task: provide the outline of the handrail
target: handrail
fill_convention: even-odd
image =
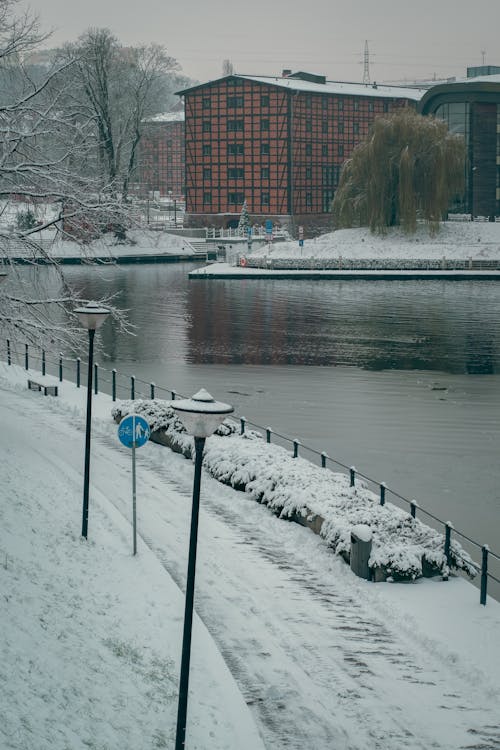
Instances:
[[[473,561],[481,575],[480,594],[480,604],[487,605],[487,583],[490,579],[500,584],[500,580],[488,570],[488,563],[490,558],[500,562],[500,554],[491,550],[488,545],[481,544],[455,528],[451,523],[444,521],[418,504],[415,499],[410,500],[381,482],[357,471],[355,467],[344,464],[325,453],[301,443],[297,438],[293,438],[248,420],[243,416],[235,414],[233,418],[240,422],[241,427],[240,432],[244,434],[248,425],[261,432],[266,441],[270,444],[273,435],[293,446],[293,457],[297,458],[301,449],[319,457],[321,461],[321,468],[340,467],[349,474],[351,487],[355,486],[356,478],[361,478],[378,487],[380,491],[380,505],[385,505],[387,493],[410,506],[410,515],[415,519],[417,510],[445,527],[445,548],[449,549],[452,533],[481,550],[482,554],[481,564]],[[6,364],[11,365],[14,358],[23,365],[25,370],[30,370],[30,358],[40,362],[42,374],[46,374],[48,364],[57,369],[59,381],[63,382],[64,372],[64,363],[72,363],[75,367],[75,382],[77,387],[81,387],[81,359],[77,357],[66,357],[61,353],[57,353],[57,359],[51,359],[45,350],[33,344],[30,346],[41,351],[39,355],[30,354],[29,345],[25,343],[21,345],[21,349],[14,348],[12,340],[6,339]],[[136,378],[134,375],[122,375],[128,380],[127,389],[131,400],[145,396],[137,391],[136,386],[140,384],[149,388],[148,398],[155,399],[159,390],[171,395],[169,400],[188,397],[175,390]],[[115,369],[109,370],[95,363],[94,389],[98,393],[98,384],[104,380],[109,383],[112,399],[116,401],[118,385],[117,380],[118,373]],[[100,372],[109,374],[109,378],[103,378],[99,381],[98,376]]]

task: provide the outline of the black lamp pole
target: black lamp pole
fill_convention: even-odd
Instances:
[[[175,750],[184,750],[185,743],[189,678],[194,597],[197,544],[200,497],[202,459],[205,442],[205,437],[194,437],[195,449],[195,462],[192,509],[186,590],[180,679]]]
[[[88,328],[89,342],[88,370],[87,389],[86,433],[85,448],[84,477],[83,503],[82,522],[82,536],[87,539],[88,529],[89,491],[90,463],[91,427],[92,395],[93,367],[93,353],[95,329]]]

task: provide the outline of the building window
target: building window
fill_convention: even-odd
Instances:
[[[334,196],[334,190],[324,190],[322,197],[322,209],[324,213],[330,212],[332,203]]]
[[[203,179],[206,180],[210,180],[212,175],[211,168],[212,167],[204,167],[203,170]]]
[[[308,192],[307,191],[305,198],[306,206],[307,208],[311,208],[312,206],[312,193]]]
[[[355,135],[359,135],[360,129],[359,124],[360,123],[357,122],[353,123],[353,134]]]
[[[205,109],[210,109],[211,107],[211,101],[210,97],[203,97],[202,102],[202,108]]]
[[[240,192],[230,192],[228,195],[229,204],[234,205],[236,205],[243,204],[244,200],[244,194]]]
[[[261,179],[269,179],[270,174],[270,170],[269,167],[263,167],[261,170]]]
[[[228,120],[228,125],[227,123],[228,131],[233,132],[239,132],[243,131],[243,120]]]
[[[203,203],[206,204],[211,204],[212,202],[212,193],[207,191],[203,193]]]
[[[338,110],[341,111],[343,110],[344,106],[344,104],[343,99],[339,99],[338,102]]]
[[[389,102],[385,101],[383,103],[383,112],[387,113],[388,111],[389,113]]]
[[[344,124],[343,122],[339,122],[338,125],[338,132],[339,134],[343,134],[344,132]]]
[[[344,155],[344,148],[343,144],[338,144],[338,156],[343,157]]]
[[[265,131],[269,130],[269,119],[266,118],[261,120],[261,128],[260,126],[261,131]]]
[[[328,100],[324,95],[322,98],[322,109],[325,110],[328,108]]]
[[[244,102],[243,97],[244,96],[239,95],[237,96],[228,96],[227,99],[227,107],[229,108],[233,108],[242,107]]]
[[[338,165],[331,165],[329,166],[324,166],[322,169],[322,185],[326,187],[332,187],[338,184],[339,169]]]
[[[268,107],[269,105],[269,95],[262,95],[261,98],[261,106],[264,107]]]
[[[228,168],[228,178],[231,179],[240,179],[244,177],[244,169],[239,167],[235,168]]]
[[[306,132],[311,132],[312,130],[312,121],[310,120],[306,120],[305,124],[305,128]]]
[[[322,132],[323,134],[327,134],[328,132],[328,120],[327,122],[326,120],[322,122]]]
[[[244,147],[243,143],[229,143],[228,146],[228,154],[231,155],[243,155],[244,153]]]
[[[270,152],[269,147],[269,143],[264,142],[262,143],[261,144],[261,155],[269,155]]]
[[[373,101],[370,101],[368,104],[368,110],[369,112],[373,112],[374,110],[374,105]]]
[[[307,168],[306,166],[305,174],[306,180],[311,180],[312,178],[312,167],[308,166]]]
[[[264,206],[269,206],[270,201],[270,197],[268,192],[262,192],[261,195],[261,204]]]
[[[312,156],[312,145],[311,143],[307,143],[305,146],[305,152],[306,156]]]
[[[325,144],[323,145],[322,146],[322,156],[327,157],[328,155],[328,146],[329,145]]]
[[[211,124],[210,120],[203,120],[202,127],[202,132],[207,133],[211,132]]]
[[[356,98],[353,103],[353,107],[354,111],[358,111],[359,109],[359,102]]]
[[[210,156],[212,151],[211,146],[211,144],[203,144],[202,148],[202,152],[203,156]]]

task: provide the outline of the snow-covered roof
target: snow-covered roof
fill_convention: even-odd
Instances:
[[[308,93],[327,94],[384,98],[400,98],[419,101],[426,91],[426,88],[420,88],[397,86],[389,86],[375,83],[367,84],[351,82],[332,81],[318,82],[293,76],[287,77],[257,76],[242,74],[233,74],[233,75],[213,80],[175,93],[179,95],[210,85],[229,78],[236,78],[279,87],[295,91],[300,91]]]
[[[150,117],[145,118],[145,122],[165,123],[166,122],[184,122],[184,111],[176,111],[174,112],[169,112],[159,113]]]
[[[239,75],[237,77],[262,83],[279,86],[284,88],[311,93],[330,94],[353,96],[399,98],[404,98],[419,101],[426,89],[382,85],[375,83],[367,84],[352,82],[330,81],[319,83],[292,77],[274,77]]]

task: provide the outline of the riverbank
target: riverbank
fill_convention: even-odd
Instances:
[[[306,530],[276,519],[264,507],[203,475],[196,606],[236,678],[244,701],[200,620],[195,622],[188,732],[190,748],[203,750],[292,746],[293,737],[304,747],[362,750],[375,735],[388,750],[429,746],[444,750],[465,746],[470,739],[492,749],[500,737],[498,720],[500,604],[492,600],[480,607],[476,589],[463,579],[423,580],[411,585],[368,583],[357,578]],[[171,579],[184,582],[193,464],[165,448],[148,443],[137,454],[139,557],[131,558],[130,500],[130,452],[120,446],[111,416],[111,398],[101,393],[94,397],[91,497],[88,544],[79,537],[86,390],[63,381],[57,399],[26,391],[26,371],[1,364],[0,369],[0,408],[5,439],[0,445],[5,497],[0,531],[3,589],[8,600],[3,619],[4,645],[0,674],[7,689],[0,711],[0,737],[12,750],[80,749],[92,744],[115,750],[129,745],[170,746],[175,719],[176,685],[181,636],[182,596]],[[260,741],[248,712],[249,707],[266,742]]]
[[[500,223],[468,222],[445,222],[435,236],[431,236],[426,226],[419,226],[414,235],[406,235],[398,228],[389,229],[384,236],[374,235],[366,228],[343,230],[326,234],[312,240],[305,240],[302,247],[298,242],[284,242],[233,251],[228,258],[228,263],[218,263],[190,272],[190,278],[239,278],[243,276],[253,279],[391,279],[498,279],[500,275]]]

